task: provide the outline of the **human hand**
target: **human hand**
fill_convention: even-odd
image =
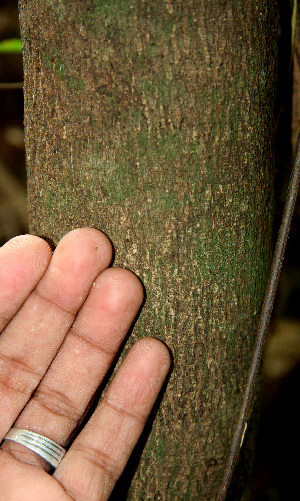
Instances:
[[[17,237],[0,248],[0,355],[0,444],[11,427],[26,429],[42,435],[65,447],[81,422],[90,403],[113,360],[142,303],[144,290],[134,273],[120,268],[108,268],[112,257],[112,247],[107,237],[96,229],[82,228],[68,233],[59,243],[53,255],[47,243],[38,237],[30,236]],[[131,348],[99,405],[83,429],[71,444],[66,454],[52,475],[47,472],[46,462],[26,447],[10,440],[5,440],[0,447],[0,497],[2,501],[99,501],[107,500],[138,439],[168,371],[170,362],[168,349],[156,339],[144,338]]]

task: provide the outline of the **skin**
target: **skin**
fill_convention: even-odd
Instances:
[[[0,351],[0,442],[11,427],[25,428],[46,436],[64,447],[82,419],[87,407],[109,368],[143,301],[143,288],[137,277],[128,270],[108,267],[112,258],[112,247],[109,240],[103,233],[91,228],[80,228],[72,231],[62,238],[53,255],[47,243],[38,237],[27,235],[14,238],[0,249]],[[35,454],[21,445],[11,441],[4,441],[0,450],[0,493],[2,501],[54,501],[98,501],[107,500],[137,441],[170,367],[169,351],[161,342],[152,338],[143,338],[131,348],[96,410],[83,429],[76,437],[53,475],[48,474],[46,464]]]

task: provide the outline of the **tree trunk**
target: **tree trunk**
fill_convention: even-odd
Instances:
[[[136,273],[145,285],[147,300],[130,340],[130,345],[138,336],[153,335],[164,341],[173,353],[174,367],[150,434],[146,431],[137,452],[145,447],[128,494],[129,500],[215,500],[237,419],[270,262],[272,229],[274,120],[278,33],[278,16],[274,0],[88,0],[19,0],[25,74],[25,123],[31,231],[56,242],[71,228],[86,225],[102,229],[115,244],[115,264],[127,267]],[[133,458],[114,498],[125,499],[126,483],[136,465]],[[235,500],[244,497],[241,489]]]

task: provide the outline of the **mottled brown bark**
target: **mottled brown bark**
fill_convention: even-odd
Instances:
[[[214,500],[233,435],[270,262],[273,184],[274,109],[278,31],[276,6],[273,0],[152,0],[70,1],[20,0],[20,11],[25,73],[25,120],[31,231],[57,241],[65,232],[77,226],[92,225],[105,231],[115,244],[116,264],[130,268],[140,277],[146,288],[147,300],[130,341],[147,334],[157,336],[169,346],[174,358],[174,368],[128,496],[132,500]]]

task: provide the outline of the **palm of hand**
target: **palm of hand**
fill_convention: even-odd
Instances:
[[[12,426],[37,432],[66,447],[81,421],[92,399],[100,385],[143,301],[143,288],[136,276],[127,270],[109,267],[112,255],[111,244],[105,235],[93,229],[84,228],[72,231],[62,239],[52,257],[50,249],[42,239],[33,236],[19,237],[11,241],[0,249],[0,291],[1,296],[0,319],[0,443]],[[51,477],[43,460],[22,445],[7,440],[3,442],[0,451],[0,489],[2,501],[57,500],[96,501],[107,500],[137,441],[169,368],[169,355],[165,346],[154,338],[144,338],[131,348],[100,404],[83,429],[71,444],[67,453]]]

